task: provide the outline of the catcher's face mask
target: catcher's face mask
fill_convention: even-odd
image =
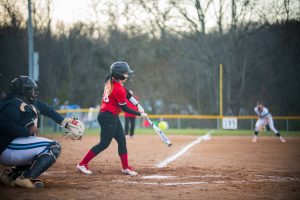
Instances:
[[[25,97],[31,104],[35,102],[35,101],[38,96],[39,92],[37,88],[38,87],[34,87],[24,92],[24,95]]]

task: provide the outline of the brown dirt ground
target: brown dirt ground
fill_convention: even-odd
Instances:
[[[139,135],[132,139],[127,139],[130,163],[140,175],[133,177],[125,176],[120,171],[120,162],[117,153],[117,145],[115,141],[104,151],[91,161],[89,168],[93,171],[93,175],[82,175],[76,169],[76,165],[90,148],[99,141],[99,136],[87,136],[81,141],[66,140],[62,137],[47,137],[59,141],[63,148],[62,154],[55,164],[45,173],[40,177],[44,183],[44,189],[27,189],[0,185],[0,199],[52,199],[116,199],[120,200],[135,199],[198,199],[241,199],[245,200],[256,199],[300,199],[300,137],[288,137],[286,143],[282,143],[275,137],[259,137],[258,143],[251,143],[251,137],[243,136],[239,137],[231,136],[212,136],[211,141],[203,141],[192,148],[182,156],[163,168],[157,168],[156,164],[175,154],[187,145],[196,140],[197,136],[168,136],[173,143],[173,147],[169,148],[161,142],[157,135]],[[142,177],[151,175],[173,176],[173,179],[146,179]],[[0,170],[5,169],[1,165]]]

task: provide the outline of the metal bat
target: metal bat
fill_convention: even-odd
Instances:
[[[172,143],[171,142],[162,131],[163,130],[158,129],[160,128],[158,127],[147,117],[146,118],[147,120],[156,132],[161,138],[164,143],[168,145],[168,147],[172,146]]]
[[[164,143],[168,145],[168,147],[172,146],[172,143],[171,142],[162,131],[163,130],[161,130],[154,124],[153,123],[147,116],[146,119],[148,121],[155,131],[161,138]],[[126,89],[127,95],[126,93],[126,98],[137,107],[140,112],[144,112],[144,110],[141,105],[140,105],[138,100]]]

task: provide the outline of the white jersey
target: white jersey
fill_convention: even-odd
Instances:
[[[261,113],[258,109],[258,107],[255,107],[254,110],[256,114],[257,114],[259,118],[264,118],[262,119],[269,118],[271,115],[268,110],[267,108],[263,107],[263,109]]]
[[[263,107],[263,108],[262,112],[259,112],[258,107],[255,107],[254,110],[256,114],[257,114],[259,118],[258,118],[256,123],[255,126],[255,131],[259,131],[261,126],[269,125],[270,129],[276,134],[279,132],[275,129],[272,117],[267,108]]]

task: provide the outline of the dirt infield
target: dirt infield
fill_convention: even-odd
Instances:
[[[236,137],[212,136],[210,141],[202,141],[195,145],[184,154],[162,168],[155,166],[173,155],[197,139],[197,136],[169,136],[173,143],[173,147],[169,148],[162,144],[158,136],[154,135],[143,135],[127,140],[130,164],[134,166],[139,175],[135,177],[123,176],[120,171],[120,162],[117,153],[117,145],[114,141],[110,147],[95,158],[90,164],[90,169],[94,171],[92,175],[83,175],[76,171],[76,165],[81,159],[90,147],[98,142],[99,136],[87,136],[81,142],[66,140],[62,137],[48,137],[57,140],[62,144],[63,150],[61,155],[56,164],[40,177],[44,182],[45,189],[40,190],[0,186],[0,199],[109,199],[123,200],[128,199],[198,199],[241,199],[245,200],[252,199],[300,199],[300,137],[288,137],[286,143],[282,143],[275,137],[259,137],[258,143],[251,143],[251,137]]]

